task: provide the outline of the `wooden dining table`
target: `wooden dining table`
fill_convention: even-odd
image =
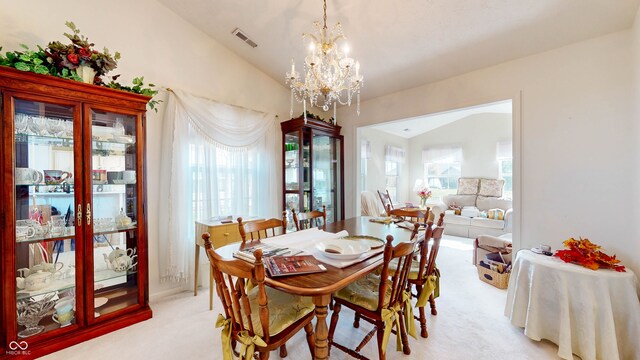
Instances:
[[[298,275],[286,277],[268,278],[264,282],[269,286],[291,294],[302,296],[312,296],[315,307],[316,322],[315,337],[315,359],[329,359],[327,318],[328,308],[333,293],[373,271],[382,264],[382,254],[378,254],[357,263],[344,268],[338,268],[326,264],[327,272]],[[411,231],[393,224],[382,224],[369,221],[371,217],[361,216],[327,224],[325,231],[336,233],[343,230],[348,231],[349,235],[364,235],[373,236],[385,240],[387,235],[392,235],[394,239],[394,244],[410,240]],[[243,247],[253,246],[256,242],[230,244],[215,250],[221,256],[229,259],[233,258],[233,252]]]

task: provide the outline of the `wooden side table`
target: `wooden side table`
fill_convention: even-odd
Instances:
[[[194,285],[194,296],[197,296],[200,247],[204,247],[204,241],[201,236],[207,231],[211,236],[211,240],[214,250],[231,243],[238,242],[242,240],[240,235],[237,220],[237,216],[221,218],[217,217],[195,221],[195,262]],[[212,310],[213,300],[213,275],[209,267],[209,294],[210,310]],[[257,221],[262,219],[255,217],[250,217],[246,219],[243,218],[243,222]]]

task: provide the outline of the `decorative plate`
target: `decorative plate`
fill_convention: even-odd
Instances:
[[[112,180],[113,184],[134,184],[137,182],[134,180],[130,180],[114,179],[116,180]]]
[[[371,250],[381,248],[386,244],[385,241],[379,238],[371,236],[363,235],[355,235],[351,236],[346,236],[341,239],[350,240],[356,240],[368,245],[369,246]]]
[[[100,307],[104,305],[108,302],[108,298],[104,297],[99,297],[94,299],[94,308],[96,308]]]
[[[543,250],[538,247],[534,247],[536,248],[531,248],[531,251],[537,254],[548,255],[546,256],[551,256],[552,254],[551,252],[547,252]]]
[[[131,144],[135,142],[135,138],[133,136],[127,135],[114,135],[114,140],[119,143],[130,144]]]

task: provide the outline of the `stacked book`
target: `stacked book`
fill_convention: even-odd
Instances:
[[[505,259],[505,256],[499,252],[495,253],[490,253],[486,255],[484,259],[480,261],[479,266],[486,268],[501,274],[505,273],[509,273],[511,269],[511,262],[509,258]]]

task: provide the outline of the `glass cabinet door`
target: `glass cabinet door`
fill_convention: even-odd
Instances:
[[[341,194],[339,177],[340,166],[339,162],[340,140],[326,135],[314,133],[312,143],[313,165],[313,172],[312,176],[313,182],[313,195],[312,210],[321,209],[323,205],[326,206],[327,218],[327,222],[333,222],[341,218],[339,201]]]
[[[91,249],[93,260],[93,288],[87,291],[93,294],[93,303],[88,303],[88,308],[93,310],[88,317],[93,321],[100,317],[139,303],[139,280],[137,275],[139,231],[138,223],[139,201],[138,171],[137,116],[128,115],[99,110],[92,108],[88,112],[90,116],[91,149],[90,176],[91,181],[87,220],[91,235],[87,240],[87,248]]]
[[[22,339],[82,323],[82,314],[76,311],[76,303],[82,303],[82,277],[82,261],[81,244],[75,239],[82,236],[81,224],[77,223],[75,215],[80,215],[81,184],[77,181],[81,176],[80,143],[75,142],[81,129],[79,105],[64,105],[14,98],[13,105],[14,149],[15,155],[13,173],[14,177],[15,241],[17,336]]]

